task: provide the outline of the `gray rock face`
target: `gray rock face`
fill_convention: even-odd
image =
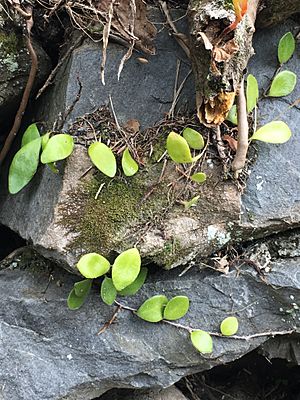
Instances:
[[[266,341],[268,336],[247,340],[214,337],[214,350],[211,356],[203,356],[194,349],[186,331],[163,323],[151,324],[139,319],[128,311],[119,312],[116,323],[97,337],[98,330],[112,317],[113,308],[102,304],[99,298],[99,287],[94,286],[87,303],[77,312],[67,310],[66,298],[76,278],[63,270],[47,264],[39,258],[26,255],[27,259],[23,257],[10,263],[0,274],[0,350],[1,358],[0,381],[0,398],[4,400],[84,400],[92,399],[113,388],[148,389],[168,387],[185,375],[202,371],[239,358]],[[266,275],[266,283],[258,276],[253,267],[245,265],[227,275],[220,275],[210,270],[199,270],[195,267],[178,279],[178,270],[153,273],[139,293],[133,297],[121,299],[124,304],[137,307],[148,297],[161,293],[170,297],[176,295],[188,295],[191,301],[190,311],[180,322],[184,325],[215,332],[219,332],[219,324],[226,317],[233,314],[237,316],[240,324],[238,335],[245,336],[257,333],[299,330],[300,313],[295,304],[300,304],[299,258],[274,260],[271,265],[271,272]]]

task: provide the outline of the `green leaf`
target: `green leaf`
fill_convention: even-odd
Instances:
[[[176,320],[182,318],[187,312],[189,308],[189,298],[185,296],[175,296],[168,302],[164,310],[164,314],[163,315],[164,319],[171,320]]]
[[[183,137],[176,133],[172,131],[168,136],[166,145],[168,153],[170,157],[174,162],[179,163],[188,163],[193,162],[193,158],[192,158],[189,146],[187,142]]]
[[[58,174],[59,172],[58,168],[57,168],[55,163],[49,163],[47,164],[49,168],[50,168],[53,173]]]
[[[247,112],[249,113],[256,107],[259,96],[259,90],[257,81],[255,77],[251,74],[249,74],[247,78],[246,96],[247,102]]]
[[[123,152],[122,159],[122,167],[123,171],[126,176],[132,176],[138,172],[139,167],[137,163],[132,157],[128,149],[127,149]]]
[[[70,293],[68,297],[67,302],[69,309],[73,310],[77,310],[78,309],[83,305],[86,300],[87,296],[77,296],[75,292],[75,289],[73,288]]]
[[[86,279],[84,280],[83,280],[74,284],[75,295],[79,297],[86,296],[89,294],[92,284],[92,279]]]
[[[292,134],[290,129],[287,124],[286,124],[282,121],[273,121],[263,126],[256,131],[251,138],[251,140],[259,140],[268,143],[279,144],[287,142],[290,138]]]
[[[191,200],[187,201],[182,201],[182,205],[183,204],[185,209],[188,209],[194,206],[196,206],[197,203],[200,197],[199,195],[194,197]]]
[[[222,334],[226,336],[230,336],[236,334],[238,330],[238,325],[239,327],[238,321],[236,317],[226,317],[222,322],[220,326],[220,330]]]
[[[144,283],[146,279],[148,271],[149,270],[145,267],[142,267],[139,274],[133,283],[128,286],[122,290],[118,292],[119,295],[124,296],[128,296],[135,295],[140,289]]]
[[[21,148],[15,155],[10,166],[8,180],[8,189],[11,194],[15,194],[17,193],[28,184],[35,174],[37,170],[39,162],[39,157],[41,146],[41,137],[28,143]]]
[[[162,295],[156,295],[146,300],[139,308],[137,312],[137,315],[142,319],[149,322],[158,322],[162,320],[163,318],[163,312],[164,308],[168,302],[168,300],[166,296]]]
[[[188,127],[183,130],[183,137],[187,142],[190,147],[191,148],[197,150],[201,150],[204,146],[205,145],[203,137],[200,133],[193,129]]]
[[[96,142],[91,144],[88,150],[88,153],[94,165],[103,173],[111,178],[115,176],[117,168],[116,159],[112,151],[109,147],[104,144],[99,142]]]
[[[134,282],[138,275],[139,275],[141,263],[141,258],[139,252],[137,248],[132,248],[125,251],[120,254],[116,259],[113,265],[112,270],[112,278],[114,285],[119,292]]]
[[[58,134],[51,137],[47,143],[41,155],[41,162],[44,164],[55,162],[66,158],[71,155],[74,147],[74,141],[72,136],[67,134]]]
[[[104,257],[103,256],[96,253],[90,253],[82,256],[79,261],[77,265],[77,267],[79,271],[85,278],[92,279],[99,277],[105,274],[109,271],[110,267],[110,264],[108,260]]]
[[[202,172],[198,172],[194,174],[189,178],[193,181],[198,183],[202,183],[206,181],[206,174]]]
[[[36,124],[35,123],[30,125],[29,125],[24,134],[22,138],[21,147],[22,147],[34,140],[40,138],[40,136],[39,131]]]
[[[115,287],[111,278],[105,277],[101,285],[101,292],[100,292],[103,302],[108,305],[112,305],[114,302],[117,296],[117,292]]]
[[[296,74],[290,71],[282,71],[277,74],[273,80],[269,91],[268,96],[275,97],[287,96],[288,95],[293,91],[295,87],[297,82],[297,78]]]
[[[278,47],[278,59],[280,64],[286,63],[292,56],[295,50],[295,45],[296,45],[294,37],[291,32],[288,32],[280,39]]]
[[[41,136],[42,141],[41,146],[42,144],[42,150],[44,150],[50,138],[50,132],[47,133]]]
[[[194,330],[196,331],[192,331],[190,335],[192,343],[196,349],[202,353],[212,353],[213,349],[213,342],[211,337],[207,332],[200,330]]]
[[[232,124],[236,125],[238,124],[237,113],[237,106],[235,105],[234,104],[227,115],[226,120],[230,121]]]

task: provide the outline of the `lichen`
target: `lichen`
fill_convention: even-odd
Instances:
[[[13,73],[19,68],[17,60],[19,52],[20,52],[23,46],[22,40],[14,33],[9,33],[0,32],[0,64],[4,65],[9,71],[9,72]]]

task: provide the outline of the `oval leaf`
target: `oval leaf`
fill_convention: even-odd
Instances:
[[[164,319],[171,320],[176,320],[182,318],[187,312],[189,308],[189,301],[188,297],[184,296],[175,296],[168,302],[164,310],[164,314],[163,315]]]
[[[39,131],[36,124],[35,123],[30,125],[29,125],[24,134],[22,138],[21,147],[22,147],[34,140],[40,138],[40,136]]]
[[[188,127],[183,130],[183,137],[187,142],[191,149],[199,150],[203,149],[204,145],[205,145],[203,137],[200,133],[193,129]]]
[[[137,248],[133,248],[128,250],[127,250],[120,254],[116,259],[113,265],[112,270],[112,277],[113,283],[118,292],[122,290],[134,282],[140,272],[141,260],[139,252]]]
[[[263,126],[256,131],[251,138],[253,140],[259,140],[268,143],[279,144],[284,143],[289,140],[292,134],[290,129],[287,124],[286,124],[282,121],[273,121]]]
[[[164,308],[168,302],[168,300],[166,296],[162,295],[157,295],[150,298],[143,303],[140,307],[137,312],[137,315],[142,319],[149,322],[158,322],[162,320],[163,318],[163,312]]]
[[[74,310],[76,310],[80,308],[84,303],[87,297],[88,296],[77,296],[75,292],[75,289],[73,288],[70,293],[68,297],[67,302],[69,309]]]
[[[118,292],[119,295],[124,296],[128,296],[135,295],[140,289],[144,283],[146,279],[148,271],[149,270],[145,267],[142,267],[139,274],[137,277],[134,282],[122,290]]]
[[[190,335],[192,343],[196,349],[202,353],[212,353],[213,349],[213,342],[211,337],[207,332],[200,330],[194,330],[196,331],[192,331]]]
[[[87,279],[83,280],[74,284],[75,295],[79,297],[86,296],[89,294],[92,284],[92,280],[90,279]]]
[[[109,271],[110,267],[110,264],[108,260],[104,257],[96,253],[90,253],[81,257],[77,265],[77,267],[79,271],[85,278],[92,279],[99,277],[105,274]]]
[[[226,317],[222,322],[220,326],[220,330],[222,334],[226,336],[230,336],[236,334],[238,330],[238,325],[239,327],[238,321],[236,317]]]
[[[51,137],[47,143],[42,153],[41,158],[41,162],[44,164],[55,162],[67,158],[72,153],[74,146],[74,141],[72,136],[67,134],[58,134]]]
[[[174,162],[179,163],[188,163],[193,162],[193,158],[192,158],[189,146],[187,142],[183,137],[178,134],[174,132],[170,132],[167,139],[167,150],[170,157]]]
[[[237,113],[237,106],[235,105],[234,104],[227,115],[226,120],[230,121],[232,124],[236,125],[238,124]]]
[[[280,39],[278,47],[278,59],[280,64],[286,63],[292,56],[295,50],[295,39],[291,32],[288,32]]]
[[[122,167],[123,171],[126,176],[132,176],[138,172],[139,167],[137,163],[132,157],[128,149],[127,149],[123,152],[122,159]]]
[[[192,207],[196,206],[198,201],[200,197],[199,195],[194,197],[191,200],[187,201],[182,201],[182,205],[183,204],[185,209],[190,209]]]
[[[96,142],[91,144],[88,150],[88,153],[94,165],[103,173],[111,178],[115,176],[117,168],[116,159],[112,151],[109,147],[104,144],[99,142]]]
[[[50,132],[47,133],[43,135],[42,134],[41,140],[42,138],[42,150],[44,150],[50,138]]]
[[[41,146],[41,137],[28,143],[21,148],[15,155],[10,166],[8,180],[8,189],[11,194],[15,194],[17,193],[28,184],[35,174],[37,170],[39,162],[39,157]]]
[[[202,172],[198,172],[194,174],[189,178],[193,181],[198,183],[202,183],[206,181],[206,174]]]
[[[117,292],[115,287],[111,278],[105,277],[101,285],[101,290],[100,294],[102,299],[104,303],[108,305],[112,305],[114,302],[117,296]]]
[[[295,87],[297,82],[297,78],[296,74],[290,71],[282,71],[277,74],[272,82],[271,87],[269,91],[268,96],[275,97],[287,96],[288,95],[293,91]]]
[[[249,113],[256,107],[259,96],[259,90],[257,81],[255,77],[251,74],[249,74],[247,78],[246,96],[247,102],[247,112]]]

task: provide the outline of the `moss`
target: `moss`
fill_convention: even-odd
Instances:
[[[17,59],[19,53],[23,47],[23,43],[21,39],[14,33],[7,34],[3,32],[0,32],[0,63],[5,65],[9,71],[13,73],[19,68],[18,64]]]
[[[170,269],[170,268],[180,257],[180,252],[182,248],[180,241],[176,238],[172,238],[165,242],[165,243],[163,251],[160,253],[157,260],[158,264],[163,265],[165,269]]]

